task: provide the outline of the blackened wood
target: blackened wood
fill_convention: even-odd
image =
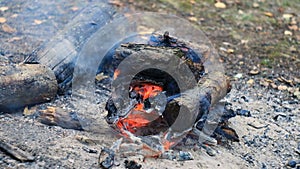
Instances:
[[[57,80],[59,84],[59,92],[64,93],[70,86],[72,78],[74,67],[76,63],[77,56],[84,44],[90,36],[109,21],[110,21],[115,14],[114,9],[109,5],[104,3],[96,6],[87,6],[75,17],[54,37],[49,41],[47,42],[36,51],[36,53],[26,59],[25,62],[36,62],[41,63],[51,68],[54,72],[56,76]],[[99,41],[99,46],[101,43]]]
[[[56,79],[54,74],[48,67],[38,64],[20,64],[18,65],[9,65],[0,67],[0,111],[8,112],[26,106],[49,101],[54,98],[57,92],[57,88],[58,88]]]

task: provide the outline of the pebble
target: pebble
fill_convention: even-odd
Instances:
[[[290,160],[287,165],[288,166],[292,168],[295,168],[297,164],[297,161],[293,160]]]
[[[258,70],[252,70],[248,73],[251,75],[256,75],[260,73],[260,71]]]
[[[251,117],[250,111],[248,110],[241,109],[237,109],[236,112],[237,115],[248,117]]]

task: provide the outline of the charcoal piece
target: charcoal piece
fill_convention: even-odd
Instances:
[[[236,112],[237,115],[248,117],[251,117],[250,111],[248,110],[241,109],[237,109]]]
[[[99,165],[100,168],[105,169],[111,169],[113,167],[114,163],[115,154],[114,151],[108,148],[104,147],[105,148],[102,148],[100,153],[98,161]]]
[[[227,126],[223,125],[219,126],[218,126],[215,131],[214,134],[214,135],[218,135],[216,136],[218,141],[222,140],[222,138],[225,138],[232,141],[239,142],[239,137],[235,131],[235,130]]]
[[[139,169],[143,166],[141,165],[136,162],[131,160],[131,161],[126,160],[124,161],[125,167],[127,169]]]
[[[179,151],[178,156],[178,161],[182,161],[193,160],[194,158],[190,152]]]

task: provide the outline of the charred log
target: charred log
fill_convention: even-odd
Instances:
[[[0,110],[5,112],[14,110],[26,106],[40,103],[47,102],[54,98],[57,92],[57,82],[54,73],[48,68],[42,65],[36,64],[22,64],[18,65],[11,65],[0,67]]]

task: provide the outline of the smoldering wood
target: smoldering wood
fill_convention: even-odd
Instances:
[[[37,62],[43,64],[47,66],[53,70],[57,79],[59,86],[59,93],[62,94],[71,86],[72,76],[76,62],[77,56],[87,39],[100,28],[113,18],[112,17],[116,14],[112,6],[104,3],[102,5],[92,6],[87,6],[66,25],[63,30],[59,31],[57,35],[43,45],[32,55],[25,60],[25,62]]]
[[[0,111],[7,112],[26,106],[51,101],[56,95],[58,87],[55,75],[48,67],[38,64],[20,64],[16,65],[9,65],[0,67]]]

